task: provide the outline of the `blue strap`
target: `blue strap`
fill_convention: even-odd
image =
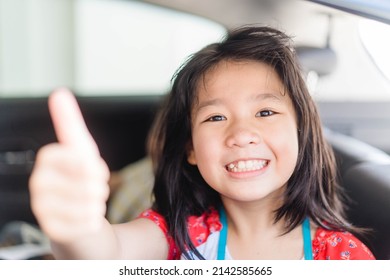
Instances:
[[[303,238],[304,248],[304,259],[307,260],[313,260],[312,247],[311,237],[310,226],[310,222],[308,218],[306,217],[303,222],[302,227]]]
[[[227,240],[227,219],[226,214],[222,206],[219,212],[220,217],[220,221],[222,225],[222,227],[218,243],[217,260],[223,260],[225,259],[225,255]],[[307,218],[305,218],[302,225],[303,240],[304,246],[304,259],[307,260],[313,260],[312,249],[312,245],[310,227],[310,220]]]
[[[219,213],[220,217],[220,221],[222,225],[222,228],[220,232],[220,235],[218,243],[217,260],[223,260],[225,259],[225,255],[227,240],[227,220],[225,211],[224,211],[223,207],[221,207]]]

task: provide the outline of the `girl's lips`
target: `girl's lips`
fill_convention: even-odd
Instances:
[[[243,160],[235,161],[230,163],[225,166],[227,171],[235,173],[247,172],[259,170],[263,169],[263,168],[269,164],[269,160],[259,159],[252,159],[248,160]]]

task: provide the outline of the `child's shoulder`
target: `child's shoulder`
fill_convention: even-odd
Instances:
[[[367,246],[356,237],[349,232],[343,231],[337,231],[327,230],[323,228],[318,228],[316,231],[315,236],[312,242],[313,250],[313,255],[314,259],[319,260],[351,260],[355,259],[366,260],[375,259],[372,253]]]
[[[197,247],[207,242],[210,235],[221,230],[222,228],[218,211],[214,209],[209,210],[200,215],[193,215],[189,217],[187,221],[187,225],[189,236],[191,240],[195,247]],[[139,217],[148,219],[155,223],[164,233],[167,239],[169,246],[169,254],[168,259],[175,259],[179,257],[180,253],[176,245],[173,240],[172,236],[170,236],[167,223],[164,217],[156,211],[150,209],[141,213]]]

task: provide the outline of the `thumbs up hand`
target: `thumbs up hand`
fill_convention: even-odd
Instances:
[[[109,178],[109,170],[106,164],[101,158],[96,144],[88,130],[74,95],[66,89],[60,89],[53,92],[49,98],[49,109],[57,137],[59,142],[44,146],[38,153],[32,174],[29,183],[32,209],[42,229],[52,241],[63,243],[71,242],[76,239],[89,236],[99,231],[105,220],[106,203],[109,193],[109,188],[107,182]]]

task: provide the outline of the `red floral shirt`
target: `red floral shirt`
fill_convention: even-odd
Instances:
[[[376,259],[366,245],[349,232],[330,231],[322,228],[318,228],[312,241],[313,260],[371,260]],[[188,220],[188,225],[189,235],[193,243],[200,253],[207,259],[216,259],[217,244],[219,237],[219,233],[222,228],[218,211],[214,210],[209,213],[198,216],[191,216]],[[159,214],[152,210],[147,210],[140,214],[140,218],[146,218],[152,221],[159,226],[166,236],[169,247],[169,251],[167,259],[180,259],[182,256],[177,247],[173,239],[168,233],[168,228],[165,219]],[[231,258],[229,254],[227,258]]]

